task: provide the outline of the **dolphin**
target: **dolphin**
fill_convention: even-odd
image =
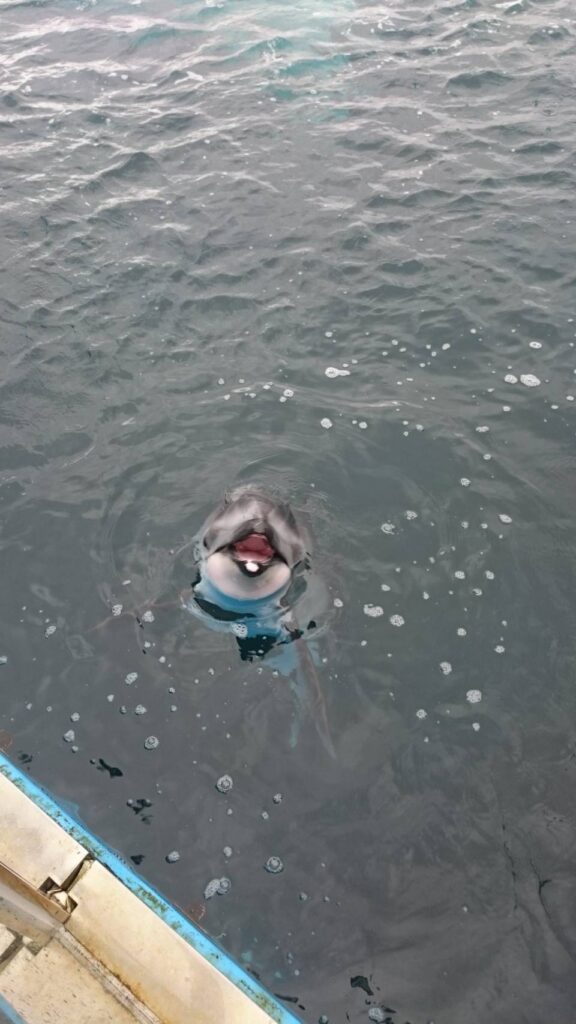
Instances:
[[[270,495],[253,484],[239,486],[228,493],[206,521],[196,537],[196,575],[191,590],[182,595],[183,606],[212,629],[230,633],[235,637],[242,661],[252,661],[275,651],[268,664],[289,679],[301,712],[312,713],[319,736],[330,755],[336,757],[327,721],[325,704],[316,668],[317,652],[310,634],[317,624],[307,616],[302,622],[298,622],[297,607],[307,607],[302,597],[309,588],[310,537],[287,503]],[[292,746],[297,741],[293,733]]]

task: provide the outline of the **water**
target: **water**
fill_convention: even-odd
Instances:
[[[571,899],[574,883],[574,438],[576,383],[574,280],[574,22],[568,0],[368,3],[282,0],[39,2],[2,1],[1,17],[2,235],[0,460],[2,745],[240,960],[306,1021],[365,1021],[379,1007],[397,1024],[572,1021],[576,993]],[[190,538],[228,485],[253,479],[285,489],[316,535],[315,565],[336,604],[332,629],[322,639],[320,674],[337,760],[327,757],[312,723],[302,722],[296,749],[289,742],[295,700],[286,681],[264,663],[240,663],[233,638],[207,631],[178,607],[178,590],[190,583]],[[230,892],[204,900],[209,879],[230,878]],[[229,773],[235,788],[223,796],[214,783]],[[264,870],[269,857],[281,858],[281,874]],[[63,742],[74,713],[74,743]]]

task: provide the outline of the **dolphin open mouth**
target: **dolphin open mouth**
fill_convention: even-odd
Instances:
[[[248,576],[258,576],[264,573],[275,561],[286,561],[276,546],[272,531],[268,529],[264,531],[250,524],[230,542],[225,548],[242,572]]]
[[[270,562],[277,554],[277,552],[266,535],[253,532],[248,535],[238,540],[231,545],[234,555],[238,560],[246,562],[254,562],[260,564],[264,564]]]

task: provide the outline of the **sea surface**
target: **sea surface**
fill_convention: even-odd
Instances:
[[[303,1021],[462,1024],[573,1024],[576,1004],[574,889],[576,882],[576,449],[576,20],[571,0],[212,0],[0,0],[0,656],[0,745],[281,998]],[[313,564],[327,591],[329,610],[315,653],[335,757],[331,757],[288,681],[268,661],[241,662],[233,636],[209,630],[182,608],[178,594],[192,581],[192,537],[227,487],[255,480],[287,495],[315,538]],[[221,794],[215,782],[227,773],[234,788]],[[283,871],[264,870],[269,857],[280,858]],[[230,891],[210,895],[223,876]]]

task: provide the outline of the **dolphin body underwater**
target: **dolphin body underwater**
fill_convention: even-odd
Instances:
[[[301,713],[310,713],[325,749],[332,757],[336,757],[328,725],[325,704],[316,668],[318,653],[313,638],[317,623],[307,615],[315,584],[309,577],[309,536],[295,518],[289,506],[262,491],[254,485],[245,485],[232,490],[209,517],[196,538],[196,575],[191,590],[182,595],[183,606],[211,629],[230,633],[235,637],[242,661],[249,661],[266,656],[269,666],[288,678]],[[291,737],[291,747],[296,744],[299,726],[296,720]]]

